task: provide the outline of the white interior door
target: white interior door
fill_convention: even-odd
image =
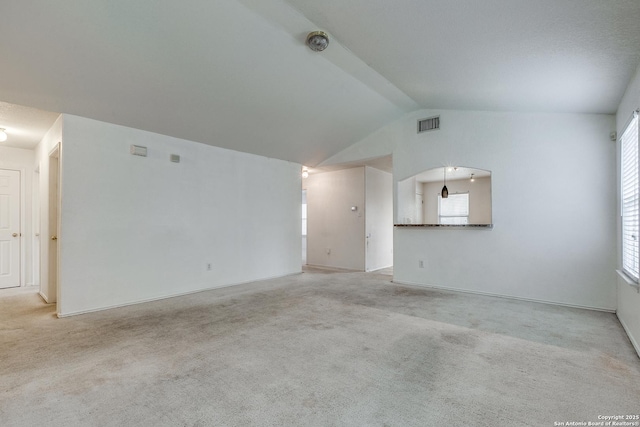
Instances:
[[[21,239],[20,216],[20,171],[0,169],[0,288],[16,287],[20,286],[20,245]]]

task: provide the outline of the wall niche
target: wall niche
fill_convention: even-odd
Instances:
[[[491,178],[491,172],[487,170],[469,167],[440,167],[423,171],[397,183],[397,209],[396,226],[492,227]],[[443,193],[445,185],[448,191]]]

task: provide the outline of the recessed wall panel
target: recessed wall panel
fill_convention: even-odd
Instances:
[[[8,229],[11,225],[10,210],[10,195],[0,195],[0,230],[4,230]]]
[[[0,276],[5,276],[11,274],[11,260],[10,241],[0,241]]]

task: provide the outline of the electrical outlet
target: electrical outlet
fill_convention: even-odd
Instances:
[[[206,265],[206,269],[207,271],[211,271],[212,269],[212,263],[207,263]]]
[[[424,262],[423,260],[419,260],[418,265],[419,263],[419,268],[424,268]]]

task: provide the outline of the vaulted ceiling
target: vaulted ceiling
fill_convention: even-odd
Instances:
[[[600,113],[614,113],[628,83],[640,61],[640,0],[405,0],[393,2],[382,0],[212,0],[97,0],[82,2],[71,0],[5,0],[0,3],[0,59],[0,101],[50,111],[68,113],[237,150],[314,165],[409,112],[423,108]],[[307,32],[322,28],[332,36],[327,51],[314,53],[303,44]],[[3,114],[0,108],[0,127],[12,127]]]

